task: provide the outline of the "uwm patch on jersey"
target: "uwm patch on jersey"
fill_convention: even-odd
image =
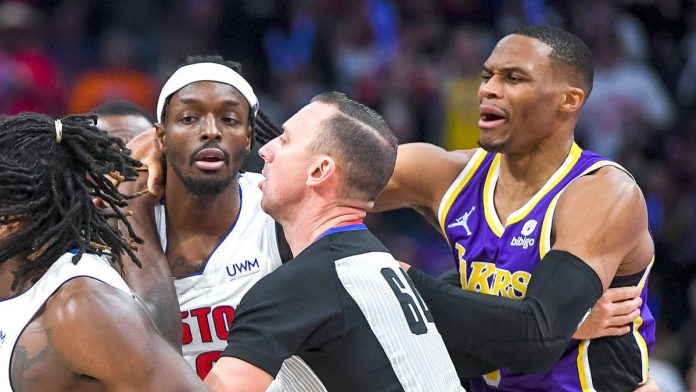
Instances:
[[[238,176],[241,203],[239,212],[236,216],[231,212],[220,211],[220,215],[228,212],[230,221],[234,222],[230,231],[211,252],[203,271],[197,274],[174,281],[180,306],[182,321],[182,347],[184,356],[201,378],[205,377],[225,347],[228,331],[234,320],[235,310],[244,295],[261,278],[277,268],[281,263],[277,245],[275,222],[260,209],[261,193],[257,185],[263,176],[253,173],[243,173]],[[166,205],[156,206],[155,216],[161,242],[165,252],[167,248]]]

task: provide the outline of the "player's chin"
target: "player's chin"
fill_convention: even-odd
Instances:
[[[478,146],[488,152],[497,153],[504,152],[506,144],[508,144],[503,141],[495,140],[489,140],[483,137],[478,140]]]

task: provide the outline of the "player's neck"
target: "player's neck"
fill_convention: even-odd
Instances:
[[[236,176],[220,194],[209,196],[198,196],[189,192],[178,178],[173,181],[168,181],[165,189],[168,227],[191,232],[205,231],[211,234],[228,232],[230,225],[237,215],[241,206],[241,201],[238,181]]]
[[[365,202],[350,202],[348,203],[338,203],[314,204],[314,208],[302,208],[292,219],[288,219],[280,222],[283,227],[285,235],[292,252],[293,256],[296,256],[315,241],[323,234],[330,229],[352,223],[360,222],[365,218],[369,204]]]
[[[574,140],[570,139],[559,143],[555,142],[541,143],[532,150],[521,153],[504,153],[501,160],[500,175],[498,182],[499,186],[503,187],[519,195],[533,195],[544,185],[553,174],[563,163],[567,157]]]

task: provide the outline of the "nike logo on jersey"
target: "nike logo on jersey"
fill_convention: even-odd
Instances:
[[[470,210],[466,213],[460,217],[456,219],[454,223],[450,224],[447,227],[449,228],[462,227],[466,230],[467,236],[471,236],[472,234],[468,226],[468,220],[470,216],[475,210],[475,206],[472,206]]]
[[[4,332],[5,331],[0,330],[0,346],[1,348],[5,340],[6,336]]]
[[[227,274],[231,277],[237,278],[243,276],[258,272],[260,271],[260,266],[258,260],[254,258],[254,261],[245,260],[244,262],[238,263],[234,263],[230,265],[226,266]]]

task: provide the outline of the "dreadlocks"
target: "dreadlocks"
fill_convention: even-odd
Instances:
[[[254,140],[262,145],[264,145],[282,133],[282,129],[273,123],[260,109],[255,117],[250,109],[248,122],[252,127]],[[238,62],[227,60],[220,56],[210,55],[205,56],[188,56],[185,63],[176,67],[178,69],[186,65],[201,63],[214,63],[224,65],[242,75],[242,65]],[[171,96],[166,99],[161,115],[163,123],[166,119],[167,110]]]
[[[122,255],[126,252],[139,267],[140,263],[133,251],[133,242],[143,243],[134,233],[121,208],[127,205],[127,197],[119,192],[106,175],[129,181],[137,177],[136,168],[142,164],[131,158],[123,141],[96,127],[96,116],[68,116],[59,123],[44,115],[35,113],[23,113],[18,115],[0,118],[0,226],[20,222],[20,230],[3,241],[0,251],[0,263],[16,255],[27,255],[25,261],[15,273],[12,289],[29,273],[43,271],[68,250],[75,249],[76,253],[72,260],[76,264],[85,251],[101,254],[112,254],[120,264]],[[126,239],[121,231],[111,226],[107,221],[112,216],[125,223],[130,239]],[[98,196],[112,208],[111,212],[97,208],[91,200]],[[62,125],[62,135],[58,135]]]

